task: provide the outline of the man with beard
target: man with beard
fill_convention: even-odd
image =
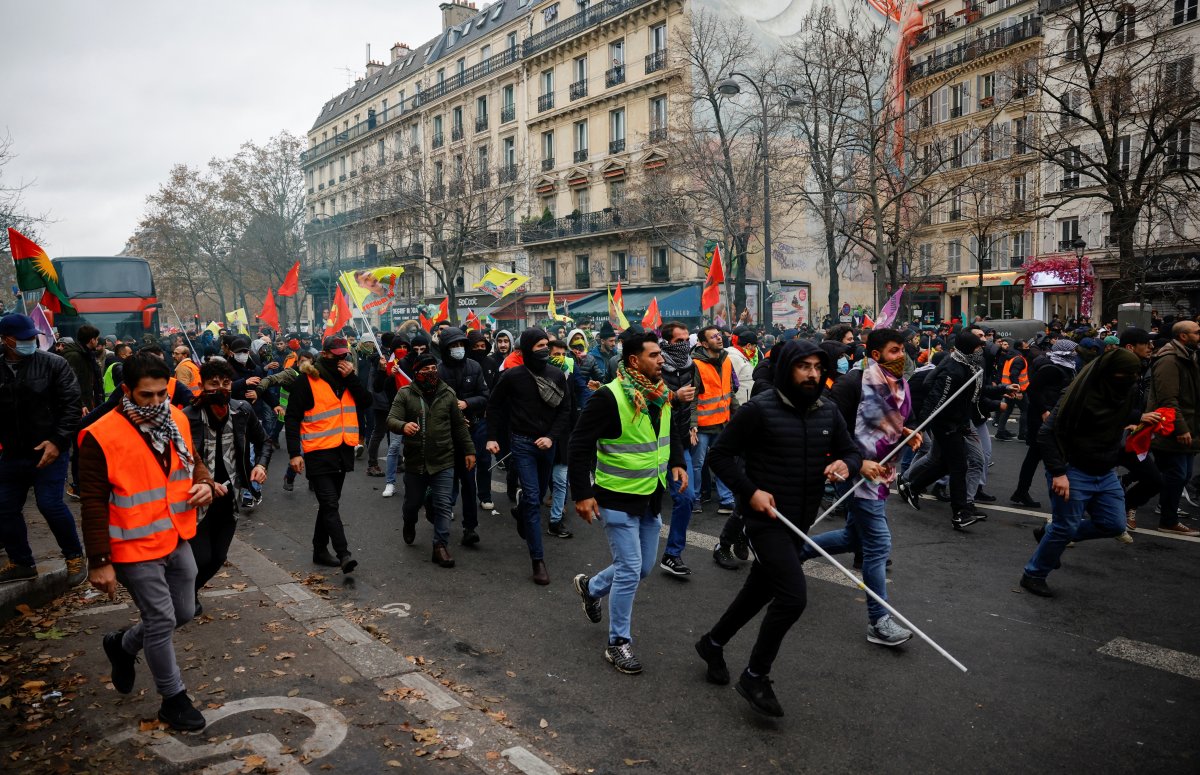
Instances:
[[[450,327],[443,330],[439,338],[442,361],[438,368],[439,379],[457,395],[457,406],[466,419],[474,449],[486,445],[486,425],[483,420],[487,407],[489,393],[482,368],[473,360],[467,359],[467,337],[458,327]],[[451,495],[451,505],[456,501],[460,490],[462,495],[463,534],[461,540],[462,546],[474,546],[480,541],[477,531],[479,504],[477,497],[477,482],[472,451],[472,466],[468,468],[462,455],[454,455],[454,480]]]
[[[1172,340],[1153,355],[1148,406],[1175,409],[1174,432],[1168,436],[1156,436],[1151,445],[1155,460],[1163,475],[1163,484],[1159,499],[1160,511],[1159,531],[1196,537],[1200,532],[1179,523],[1178,506],[1185,487],[1191,479],[1195,455],[1200,449],[1200,363],[1197,358],[1197,350],[1200,345],[1200,324],[1190,320],[1180,320],[1171,328]]]
[[[691,353],[698,378],[699,394],[696,399],[697,442],[692,451],[692,480],[693,494],[698,493],[701,476],[708,450],[729,421],[733,411],[737,406],[736,396],[739,384],[728,353],[725,349],[722,333],[716,326],[709,325],[699,331],[699,343]],[[732,492],[714,472],[714,484],[719,500],[717,515],[729,515],[733,513],[734,500]],[[723,547],[719,543],[714,552],[720,553]]]
[[[692,472],[691,448],[695,445],[697,429],[695,416],[696,370],[690,354],[689,334],[685,325],[677,321],[671,321],[663,324],[661,346],[663,357],[662,378],[672,393],[671,409],[672,437],[680,437],[684,467]],[[668,489],[673,502],[668,539],[660,564],[661,569],[674,576],[687,576],[692,572],[682,560],[682,552],[686,544],[686,535],[695,503],[692,487],[680,488],[673,487]]]
[[[189,424],[196,453],[218,482],[228,489],[224,494],[215,498],[202,515],[191,543],[197,569],[195,584],[196,616],[203,612],[198,597],[199,591],[223,566],[237,526],[237,507],[233,494],[240,488],[248,487],[250,482],[261,484],[267,480],[267,470],[273,451],[261,424],[248,403],[231,397],[234,373],[228,362],[213,359],[199,368],[200,389],[192,405],[182,410]],[[251,464],[252,449],[255,463]]]
[[[609,360],[613,357],[616,351],[616,336],[615,331],[610,321],[605,320],[599,331],[595,345],[589,353],[596,361],[601,375],[599,381],[603,383],[610,379],[608,364]]]
[[[521,497],[514,514],[517,520],[518,533],[526,540],[532,565],[533,581],[539,585],[548,585],[550,581],[544,558],[540,514],[541,503],[550,484],[554,459],[554,439],[565,437],[570,417],[567,379],[560,368],[551,367],[548,335],[540,328],[529,328],[521,333],[519,354],[523,362],[503,370],[491,393],[487,411],[488,425],[487,449],[494,455],[500,452],[499,439],[509,439],[512,455],[510,469],[515,471],[520,483]]]
[[[610,630],[604,656],[620,673],[639,674],[643,667],[632,651],[631,618],[634,599],[641,579],[649,574],[654,565],[661,527],[661,503],[664,490],[686,490],[688,477],[682,458],[684,433],[672,420],[671,392],[662,379],[662,355],[656,334],[626,331],[622,336],[622,359],[615,378],[595,393],[581,414],[570,441],[571,490],[575,493],[577,514],[590,524],[598,516],[604,526],[614,562],[593,577],[580,573],[573,578],[588,619],[595,624],[601,619],[600,600],[609,596]]]
[[[298,473],[305,473],[312,484],[318,505],[313,537],[313,563],[341,569],[343,573],[351,573],[359,564],[351,557],[339,509],[340,497],[346,474],[354,469],[355,448],[359,441],[357,406],[371,402],[370,392],[359,380],[350,361],[347,340],[341,337],[332,336],[324,338],[320,357],[311,365],[306,365],[291,390],[285,418],[286,436],[291,468]],[[327,549],[331,542],[336,558]]]
[[[1137,401],[1136,385],[1141,367],[1139,357],[1123,348],[1105,354],[1083,368],[1038,432],[1049,481],[1052,515],[1049,525],[1033,530],[1038,546],[1025,567],[1019,585],[1037,596],[1050,597],[1054,595],[1045,581],[1049,573],[1060,566],[1060,558],[1069,543],[1098,538],[1120,536],[1125,530],[1124,493],[1115,471],[1126,428],[1139,421],[1158,422],[1157,412],[1142,416]]]
[[[492,347],[492,354],[486,359],[485,374],[488,384],[489,390],[493,389],[503,368],[504,362],[513,351],[514,338],[509,331],[502,329],[496,333],[495,340]]]
[[[803,531],[807,531],[817,515],[826,482],[844,481],[862,466],[862,459],[836,405],[820,398],[826,373],[834,367],[827,355],[810,341],[792,341],[782,346],[776,366],[774,389],[754,397],[732,418],[712,448],[710,461],[714,474],[728,482],[737,499],[748,541],[756,556],[745,585],[714,627],[699,638],[694,647],[707,665],[707,680],[724,685],[730,680],[723,653],[726,644],[766,606],[767,610],[747,665],[735,687],[756,712],[777,717],[785,714],[771,687],[770,670],[786,633],[802,614],[806,605],[806,584],[802,566],[803,542],[772,515],[775,508]]]

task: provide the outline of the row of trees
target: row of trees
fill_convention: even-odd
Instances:
[[[10,250],[7,227],[13,228],[35,241],[39,239],[39,229],[49,222],[49,216],[45,214],[37,214],[29,211],[24,201],[24,195],[33,182],[21,180],[15,181],[6,176],[5,168],[16,156],[12,137],[6,134],[0,137],[0,254],[8,254]],[[7,289],[15,285],[15,271],[11,261],[0,261],[0,287]],[[7,306],[0,303],[0,310]]]

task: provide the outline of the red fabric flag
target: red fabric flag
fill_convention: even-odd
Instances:
[[[282,297],[295,295],[299,289],[298,276],[301,263],[297,260],[288,272],[283,283],[278,291],[278,295]]]
[[[1136,429],[1126,440],[1125,450],[1137,456],[1139,460],[1144,460],[1149,453],[1153,435],[1168,436],[1174,433],[1176,416],[1175,409],[1170,407],[1164,407],[1153,410],[1163,417],[1159,422],[1152,424],[1145,424],[1139,423]]]
[[[256,317],[276,331],[280,331],[279,319],[273,290],[269,288],[267,297],[264,301],[262,310]]]
[[[870,316],[864,310],[862,328],[870,328],[874,329],[875,325]]]
[[[720,288],[725,279],[721,260],[719,244],[713,246],[713,260],[706,276],[701,299],[701,311],[710,309],[720,302]]]
[[[419,312],[419,321],[421,326],[427,333],[430,332],[434,321],[432,321],[425,316],[423,312]]]
[[[465,322],[468,331],[475,330],[481,331],[483,327],[481,321],[474,311],[470,310]]]
[[[431,323],[435,324],[444,320],[449,321],[449,306],[448,297],[445,297],[440,305],[437,314]]]
[[[346,325],[351,321],[351,313],[349,307],[343,294],[342,289],[339,284],[335,296],[331,324],[324,332],[325,337],[336,335]]]
[[[661,328],[662,324],[662,319],[658,308],[657,297],[655,296],[648,307],[642,321],[644,329],[653,329],[657,330]]]

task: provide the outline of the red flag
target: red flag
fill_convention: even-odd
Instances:
[[[343,294],[342,289],[339,284],[335,296],[331,324],[324,332],[325,337],[336,335],[346,325],[351,321],[351,313],[349,307]]]
[[[863,317],[862,328],[874,328],[875,324],[874,323],[868,314],[864,311]]]
[[[662,325],[662,319],[658,308],[657,297],[655,296],[648,307],[641,323],[645,329],[660,329]]]
[[[720,302],[720,288],[725,279],[722,265],[719,245],[713,245],[713,259],[705,279],[701,300],[702,311],[713,307]]]
[[[297,260],[288,272],[283,283],[278,291],[278,295],[282,297],[295,295],[299,291],[298,276],[301,263]]]
[[[473,310],[470,310],[465,322],[468,331],[475,330],[482,330],[483,326],[479,318]]]
[[[449,321],[449,306],[448,297],[446,297],[440,305],[437,313],[432,322],[434,324],[444,320]]]
[[[269,288],[267,297],[264,301],[262,310],[256,317],[269,326],[278,332],[280,328],[278,313],[274,297],[274,291]]]
[[[432,321],[425,316],[423,312],[419,312],[419,317],[420,325],[427,333],[430,332],[434,321]]]

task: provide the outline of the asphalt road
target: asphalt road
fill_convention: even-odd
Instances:
[[[646,670],[641,676],[620,676],[602,658],[608,625],[587,622],[571,584],[573,574],[601,570],[611,559],[602,529],[568,516],[574,539],[545,538],[551,586],[532,585],[525,546],[515,533],[501,485],[495,515],[481,518],[482,543],[472,550],[457,546],[460,522],[454,525],[456,569],[442,569],[430,564],[430,526],[423,521],[411,548],[401,542],[400,497],[381,499],[383,480],[365,477],[365,463],[347,479],[342,512],[360,569],[334,592],[334,605],[354,604],[408,654],[421,657],[443,675],[494,698],[531,742],[583,771],[608,772],[1011,772],[1015,770],[1193,772],[1200,770],[1200,741],[1193,726],[1200,707],[1200,630],[1192,602],[1200,575],[1200,542],[1139,531],[1132,546],[1105,539],[1070,548],[1049,582],[1059,596],[1048,600],[1025,593],[1017,586],[1041,513],[1006,507],[1025,445],[997,442],[989,489],[1002,498],[988,520],[960,533],[950,529],[948,506],[927,500],[918,513],[895,498],[888,504],[895,544],[889,591],[892,604],[970,668],[965,675],[916,638],[897,650],[867,644],[863,593],[830,581],[829,567],[812,567],[808,610],[788,636],[772,675],[787,717],[770,721],[754,714],[732,688],[708,685],[692,645],[728,605],[749,569],[720,570],[707,549],[691,547],[684,553],[695,574],[683,581],[657,571],[641,585],[634,611],[634,647]],[[244,519],[239,534],[289,571],[312,571],[310,542],[315,505],[301,478],[294,493],[281,492],[282,466],[275,467],[262,506]],[[732,672],[742,668],[757,629],[754,622],[725,649]],[[692,536],[717,534],[723,521],[709,508],[692,522]],[[1154,524],[1152,504],[1142,515],[1142,525]],[[1043,486],[1034,497],[1048,504]]]

